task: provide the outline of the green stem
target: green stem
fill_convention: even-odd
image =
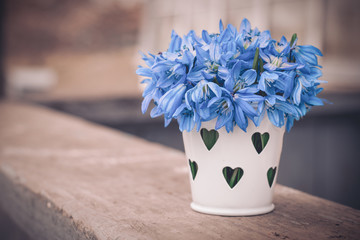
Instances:
[[[257,48],[255,54],[253,65],[253,69],[256,70],[257,70],[258,63],[259,57],[259,48]]]

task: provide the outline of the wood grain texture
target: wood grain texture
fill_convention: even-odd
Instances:
[[[360,211],[303,193],[280,185],[276,185],[275,202],[276,208],[274,212],[265,215],[252,217],[226,217],[205,215],[192,211],[189,206],[191,199],[188,174],[188,164],[183,153],[157,144],[147,142],[138,138],[43,108],[13,103],[2,102],[0,106],[0,204],[9,215],[34,239],[203,239],[360,239]]]

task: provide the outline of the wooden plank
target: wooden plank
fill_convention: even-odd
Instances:
[[[12,103],[0,103],[0,204],[11,217],[34,239],[332,239],[360,239],[360,211],[322,199],[283,186],[277,185],[275,200],[276,208],[273,213],[254,217],[225,217],[205,215],[192,211],[189,206],[191,199],[187,173],[187,163],[183,153],[160,145],[147,142],[138,138],[43,108]]]

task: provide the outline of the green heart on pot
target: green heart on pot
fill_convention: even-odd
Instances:
[[[267,177],[270,188],[271,188],[272,185],[276,174],[277,167],[273,167],[275,168],[269,168],[269,170],[267,172]]]
[[[258,132],[255,132],[252,136],[252,141],[255,148],[259,155],[261,153],[267,144],[269,140],[270,134],[266,132],[262,134]]]
[[[203,128],[202,128],[200,132],[202,139],[205,145],[209,151],[214,146],[217,141],[219,137],[219,133],[215,130],[214,129],[209,131],[207,129]]]
[[[239,168],[232,169],[231,167],[227,167],[223,168],[223,173],[224,177],[231,189],[239,182],[242,177],[244,172],[243,169]]]
[[[198,166],[196,162],[195,161],[191,161],[189,158],[189,163],[192,176],[193,180],[195,179],[198,169]]]

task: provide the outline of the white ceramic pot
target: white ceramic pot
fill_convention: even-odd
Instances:
[[[210,214],[229,216],[242,216],[255,215],[267,213],[274,209],[273,200],[274,187],[277,176],[280,157],[282,149],[284,129],[276,127],[265,117],[259,127],[255,127],[253,123],[249,121],[249,125],[246,133],[236,126],[233,132],[227,133],[225,129],[214,130],[215,120],[203,123],[200,131],[183,132],[184,145],[190,171],[190,179],[193,203],[192,201],[191,208],[199,212]],[[255,148],[256,143],[259,145]]]

